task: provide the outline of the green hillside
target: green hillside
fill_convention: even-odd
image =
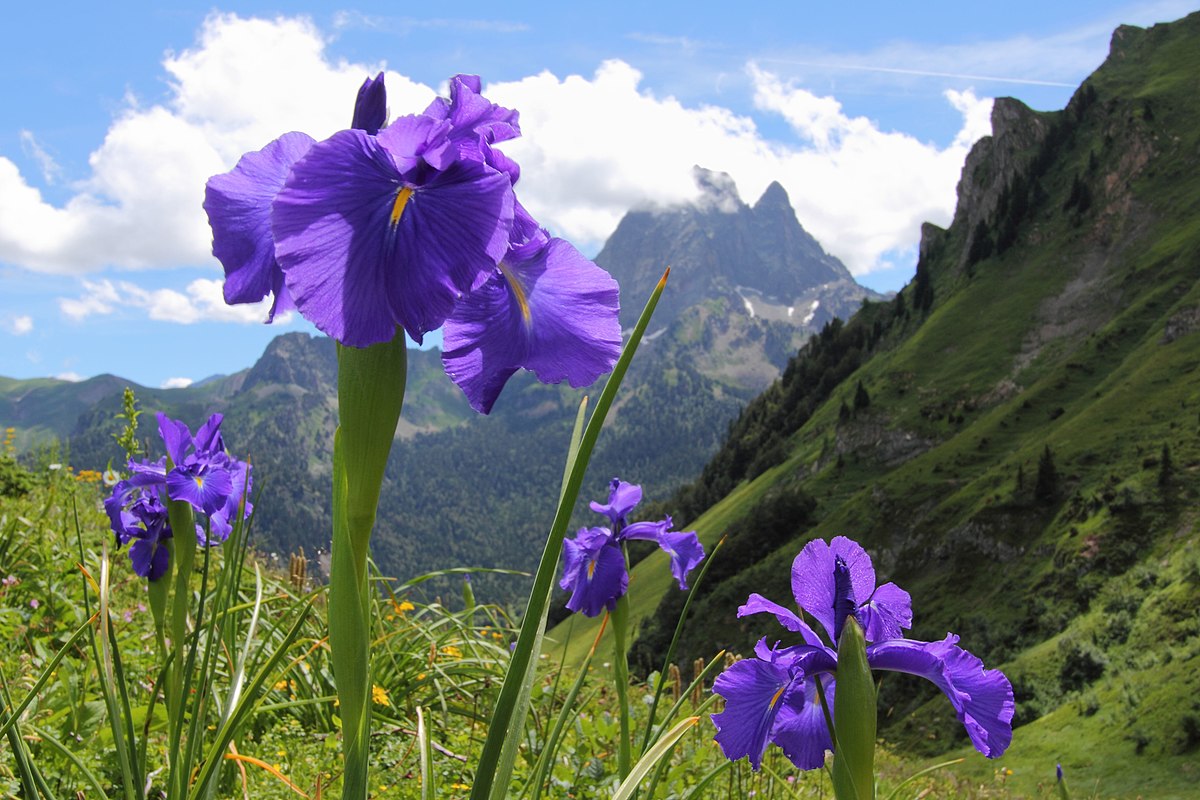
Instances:
[[[1200,543],[1196,502],[1200,492],[1200,137],[1200,13],[1168,26],[1117,29],[1109,58],[1061,112],[1033,112],[1011,98],[996,101],[993,135],[976,145],[965,165],[954,223],[946,230],[925,226],[917,277],[893,303],[869,304],[845,326],[833,323],[789,364],[781,379],[745,409],[700,479],[674,496],[677,520],[690,518],[708,547],[728,537],[693,605],[680,661],[726,648],[745,654],[760,636],[783,637],[774,621],[734,618],[750,591],[788,603],[790,562],[807,539],[845,534],[865,543],[885,580],[894,580],[913,594],[916,639],[936,639],[953,630],[968,648],[1013,678],[1018,704],[1014,745],[999,763],[970,754],[960,769],[989,781],[995,768],[1013,768],[1010,785],[1032,794],[1061,761],[1077,790],[1112,796],[1192,797],[1200,758]],[[904,750],[932,756],[962,750],[965,739],[950,707],[928,684],[889,677],[882,686],[882,735]],[[641,631],[635,649],[644,669],[657,668],[683,597],[668,587],[665,560],[652,557],[636,567],[629,592]],[[593,638],[577,626],[570,648],[577,652]]]

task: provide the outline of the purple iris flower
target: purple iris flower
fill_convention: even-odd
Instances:
[[[253,510],[247,496],[251,483],[251,466],[228,455],[220,429],[223,415],[213,414],[193,436],[186,425],[159,412],[158,421],[167,456],[156,461],[129,461],[130,477],[117,483],[104,505],[119,546],[130,542],[130,554],[136,573],[154,580],[166,573],[169,563],[164,541],[172,536],[166,509],[167,499],[188,502],[197,511],[207,515],[208,526],[196,526],[197,541],[204,546],[218,544],[226,540],[240,511],[247,518]]]
[[[846,618],[854,616],[868,640],[867,659],[872,669],[909,673],[929,679],[948,696],[973,745],[988,758],[999,757],[1011,743],[1014,702],[1011,684],[1001,671],[985,669],[981,660],[958,646],[958,637],[949,633],[943,641],[923,642],[902,638],[901,630],[911,627],[910,595],[892,584],[877,587],[870,558],[857,542],[838,536],[828,544],[818,539],[808,544],[792,564],[792,589],[798,606],[817,620],[834,643]],[[755,648],[755,657],[737,662],[716,679],[713,691],[725,698],[725,711],[711,716],[718,729],[716,740],[731,761],[746,756],[757,771],[768,743],[774,742],[800,770],[820,768],[832,743],[816,694],[818,676],[824,676],[821,686],[832,711],[832,677],[837,671],[837,653],[798,614],[754,593],[738,611],[738,617],[770,612],[787,630],[801,634],[804,643],[785,648],[768,647],[764,638]]]
[[[672,522],[669,516],[660,521],[626,523],[626,517],[642,497],[641,487],[614,478],[611,484],[608,504],[591,503],[592,510],[610,517],[613,528],[597,527],[580,529],[575,538],[564,541],[563,561],[564,573],[559,586],[572,593],[566,605],[568,609],[594,617],[606,609],[611,611],[628,587],[628,574],[622,542],[629,540],[653,540],[670,556],[672,573],[682,589],[687,589],[686,576],[704,559],[704,551],[695,532],[676,532],[671,530]]]
[[[614,365],[621,346],[617,282],[568,243],[550,236],[517,201],[513,189],[520,167],[495,146],[521,135],[517,113],[483,98],[478,76],[458,75],[451,79],[449,98],[436,98],[422,114],[401,117],[386,127],[386,101],[382,74],[364,83],[355,106],[353,127],[318,143],[301,133],[287,134],[258,152],[245,155],[232,172],[209,179],[205,205],[214,234],[214,253],[226,269],[226,302],[254,302],[273,292],[275,304],[270,314],[293,307],[325,333],[347,346],[363,347],[394,338],[398,326],[416,341],[444,324],[444,367],[475,409],[488,414],[508,378],[518,369],[529,369],[544,383],[567,381],[574,388],[591,384]]]

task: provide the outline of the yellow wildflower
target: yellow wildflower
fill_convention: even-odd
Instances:
[[[453,658],[462,658],[462,651],[457,647],[453,645],[447,645],[442,647],[441,651],[443,655]]]
[[[374,684],[372,686],[372,700],[375,704],[385,706],[391,706],[390,702],[389,695],[386,689]]]

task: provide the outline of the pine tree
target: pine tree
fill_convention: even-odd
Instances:
[[[928,269],[923,260],[919,260],[917,265],[914,279],[913,300],[914,307],[927,311],[932,307],[934,296],[932,281]]]
[[[1162,447],[1160,458],[1160,467],[1158,477],[1158,485],[1161,487],[1166,487],[1170,484],[1173,474],[1173,466],[1171,461],[1170,448],[1165,442]]]
[[[1057,496],[1059,487],[1059,477],[1050,446],[1046,445],[1039,460],[1034,492],[1035,499],[1041,502],[1047,502],[1052,500]]]
[[[857,384],[854,400],[854,410],[856,413],[869,407],[870,403],[870,397],[861,380],[859,380]]]
[[[847,422],[850,418],[851,412],[844,399],[841,403],[839,410],[839,422]]]

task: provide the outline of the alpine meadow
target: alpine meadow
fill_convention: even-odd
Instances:
[[[0,378],[0,791],[18,798],[673,798],[1192,798],[1200,772],[1200,11],[1175,22],[1114,30],[1108,57],[1059,111],[1035,111],[1013,97],[994,100],[991,129],[966,155],[950,225],[923,224],[914,277],[894,294],[869,290],[805,228],[781,183],[744,199],[729,174],[695,165],[696,201],[629,210],[593,260],[547,230],[520,202],[522,167],[503,148],[525,132],[516,110],[492,102],[480,77],[457,74],[425,109],[391,107],[381,71],[345,102],[345,129],[322,141],[290,131],[208,181],[205,206],[229,304],[272,300],[271,314],[298,313],[322,333],[281,333],[248,369],[165,390],[107,374],[77,381]],[[406,348],[437,330],[441,349]]]

